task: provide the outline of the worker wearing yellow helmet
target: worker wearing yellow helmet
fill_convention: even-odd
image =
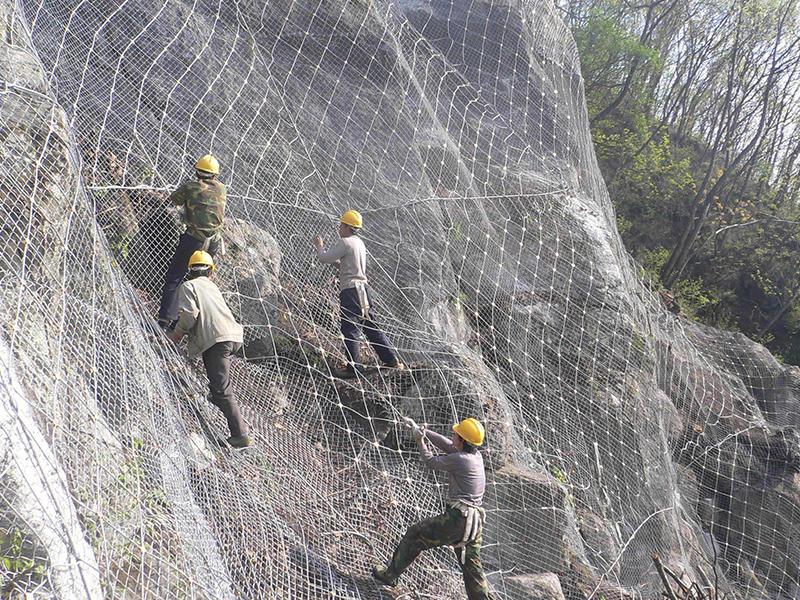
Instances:
[[[373,577],[384,585],[395,586],[398,578],[423,550],[449,545],[453,547],[460,566],[467,594],[468,600],[486,600],[494,597],[489,588],[480,557],[483,525],[486,517],[482,504],[485,487],[485,473],[483,459],[477,448],[484,443],[485,433],[482,423],[471,416],[452,426],[452,439],[421,427],[410,418],[405,417],[404,423],[413,433],[419,447],[422,460],[431,469],[448,473],[449,483],[447,507],[444,513],[424,520],[409,527],[398,545],[388,566],[378,565],[372,571]],[[430,447],[429,442],[443,453],[435,455]]]
[[[196,250],[203,250],[214,256],[222,246],[222,232],[226,202],[226,186],[217,179],[221,169],[217,160],[212,154],[206,154],[195,162],[195,179],[186,181],[169,196],[170,203],[180,208],[185,226],[185,232],[181,234],[164,278],[158,321],[162,328],[168,330],[177,317],[176,298],[176,290],[186,274],[189,258]]]
[[[396,351],[375,321],[372,305],[371,293],[366,274],[366,250],[364,242],[358,235],[363,225],[363,220],[360,212],[350,209],[341,214],[338,231],[340,238],[332,248],[324,250],[324,241],[318,234],[314,239],[317,256],[322,263],[337,264],[339,272],[341,320],[340,327],[344,342],[347,365],[343,370],[334,372],[339,376],[347,378],[354,377],[361,366],[359,347],[359,339],[362,330],[385,367],[403,369],[403,364],[399,362]]]
[[[241,416],[230,378],[232,356],[241,349],[243,338],[243,328],[235,319],[216,284],[211,280],[215,267],[213,259],[209,253],[198,249],[188,259],[189,274],[187,280],[181,284],[177,291],[178,321],[174,330],[168,336],[176,344],[189,335],[188,351],[191,358],[202,356],[203,361],[209,381],[210,401],[222,411],[227,421],[230,432],[227,443],[236,448],[248,447],[251,443],[247,427]]]

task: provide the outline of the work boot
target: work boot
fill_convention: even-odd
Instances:
[[[232,436],[227,438],[227,442],[231,447],[236,448],[244,448],[249,447],[252,443],[252,439],[247,435],[241,435],[239,436]]]
[[[392,364],[386,364],[385,363],[384,368],[395,369],[395,370],[402,371],[406,369],[405,365],[398,361]]]
[[[168,334],[174,330],[177,324],[177,320],[168,319],[164,318],[157,318],[157,324],[165,334]]]
[[[348,364],[347,366],[342,369],[336,369],[332,371],[332,376],[342,379],[351,379],[356,378],[357,374],[356,370],[352,364]]]
[[[397,584],[397,578],[393,577],[389,571],[389,569],[381,565],[377,565],[373,567],[371,574],[373,578],[382,584],[391,587],[395,587]]]

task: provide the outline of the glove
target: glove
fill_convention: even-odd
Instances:
[[[417,433],[421,430],[418,424],[414,420],[409,417],[403,417],[402,419],[405,427],[410,430],[413,434],[417,435]]]
[[[409,417],[403,417],[404,426],[410,430],[414,437],[418,439],[423,436],[423,431],[415,421]]]

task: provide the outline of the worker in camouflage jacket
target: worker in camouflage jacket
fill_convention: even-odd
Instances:
[[[169,329],[177,318],[177,289],[187,273],[189,257],[196,251],[202,250],[214,257],[222,246],[222,232],[226,202],[226,186],[217,179],[220,169],[217,159],[211,155],[205,155],[195,163],[196,179],[185,182],[170,195],[169,202],[182,210],[186,230],[180,237],[164,278],[161,301],[158,317],[159,325],[165,330]]]
[[[482,423],[473,418],[468,418],[453,426],[453,435],[451,439],[420,427],[410,418],[404,418],[405,424],[413,432],[420,449],[421,458],[426,465],[435,470],[447,472],[449,481],[447,507],[444,513],[421,521],[408,529],[398,545],[388,566],[378,565],[373,568],[372,576],[384,585],[395,586],[399,577],[423,550],[449,545],[453,546],[463,577],[468,600],[493,600],[483,568],[480,553],[485,512],[482,503],[485,487],[485,475],[483,459],[477,448],[483,444],[485,433]],[[444,454],[435,455],[430,447],[429,442]]]

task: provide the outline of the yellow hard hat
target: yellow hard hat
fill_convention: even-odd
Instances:
[[[215,269],[214,261],[210,254],[202,250],[198,250],[192,254],[189,260],[188,266],[190,270],[197,269],[208,268]]]
[[[483,444],[485,436],[485,431],[483,425],[477,419],[469,417],[463,420],[460,423],[453,425],[452,429],[463,439],[474,446],[480,446]]]
[[[195,170],[216,175],[219,175],[220,170],[219,163],[213,155],[207,154],[198,159],[195,165]]]
[[[354,210],[350,209],[341,214],[340,222],[354,228],[361,229],[363,221],[360,213]]]

